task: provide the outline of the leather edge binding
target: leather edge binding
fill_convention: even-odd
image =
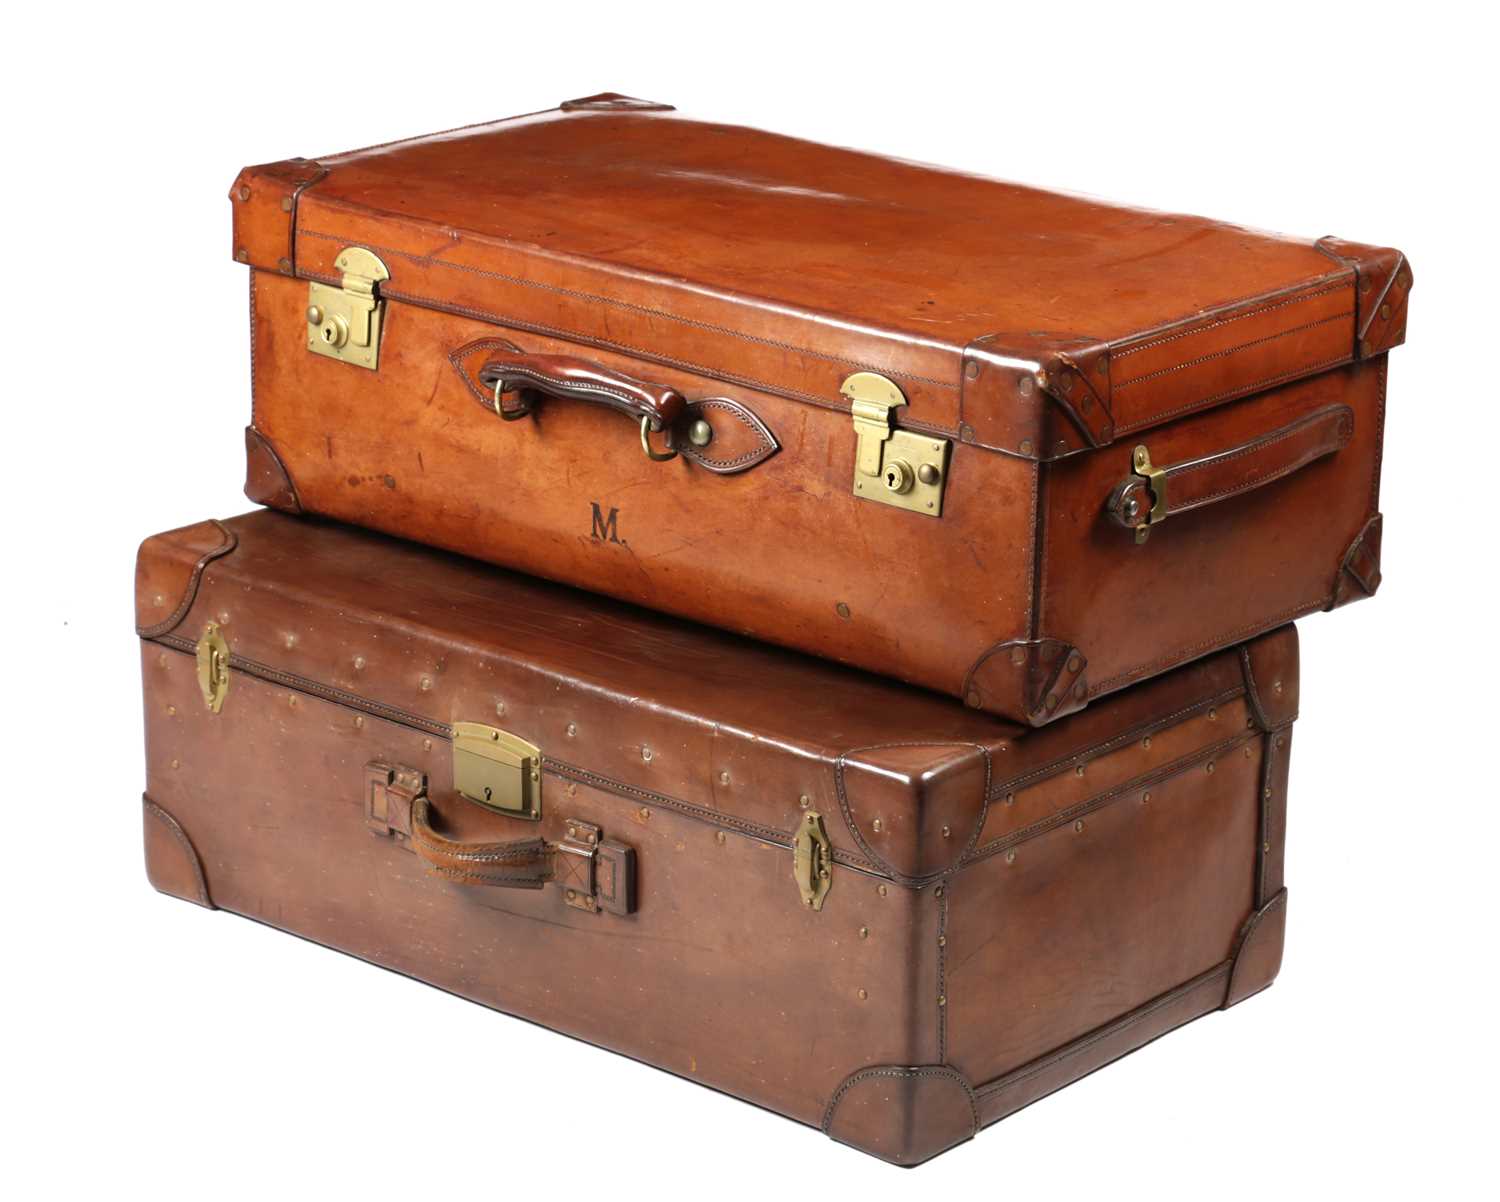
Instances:
[[[164,809],[143,794],[144,845],[148,880],[159,892],[211,909],[217,908],[211,899],[199,855],[179,822]]]
[[[1263,990],[1273,983],[1280,969],[1284,943],[1287,890],[1284,886],[1264,905],[1251,914],[1242,928],[1234,956],[1221,1009],[1227,1009]]]
[[[1330,235],[1316,240],[1315,248],[1332,260],[1352,270],[1356,281],[1356,317],[1351,351],[1355,359],[1371,358],[1401,344],[1405,340],[1407,298],[1414,280],[1413,271],[1400,250],[1351,242]]]
[[[295,515],[304,513],[296,487],[282,459],[271,442],[252,425],[245,428],[246,476],[243,493],[252,502]]]
[[[217,519],[211,519],[206,523],[217,527],[223,540],[217,546],[206,551],[199,557],[191,568],[178,604],[172,613],[162,621],[148,626],[136,625],[136,632],[139,637],[147,639],[157,638],[170,632],[185,618],[196,596],[203,573],[209,563],[233,551],[237,545],[239,539],[225,523]],[[138,562],[145,553],[161,536],[155,536],[142,544],[138,557]]]
[[[1375,595],[1382,581],[1380,566],[1383,515],[1377,512],[1366,522],[1341,559],[1328,609],[1336,608],[1351,602]]]

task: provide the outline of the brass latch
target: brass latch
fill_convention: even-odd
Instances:
[[[1132,461],[1134,472],[1144,480],[1152,495],[1152,506],[1144,523],[1135,529],[1135,543],[1141,544],[1148,540],[1153,525],[1166,519],[1168,498],[1166,471],[1153,465],[1147,447],[1139,444],[1134,450]]]
[[[935,517],[941,516],[950,449],[948,440],[892,427],[892,411],[908,403],[897,385],[887,378],[872,372],[857,372],[844,380],[840,392],[850,402],[857,445],[853,490],[856,496]]]
[[[454,725],[452,742],[454,787],[470,800],[510,816],[536,820],[541,818],[542,773],[540,748],[506,731],[476,723],[461,722]]]
[[[315,353],[372,370],[377,369],[383,301],[377,296],[376,285],[389,278],[389,271],[378,257],[368,250],[357,246],[344,248],[335,259],[335,267],[343,273],[341,288],[318,282],[309,283],[307,314],[307,348]]]
[[[794,863],[794,875],[803,903],[815,911],[821,910],[825,898],[831,886],[832,850],[821,816],[815,811],[807,811],[793,841]]]
[[[220,712],[230,684],[230,648],[218,625],[210,621],[206,626],[204,632],[196,646],[197,678],[207,708],[215,715]]]

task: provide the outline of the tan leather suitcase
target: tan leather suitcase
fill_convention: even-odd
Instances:
[[[141,546],[136,580],[146,719],[145,848],[150,881],[164,893],[237,912],[756,1102],[892,1162],[913,1165],[1180,1024],[1265,988],[1279,969],[1284,923],[1283,844],[1290,731],[1298,696],[1296,631],[1284,628],[1143,683],[1040,731],[1003,722],[931,693],[370,533],[263,512],[161,534]]]
[[[247,168],[233,184],[234,256],[249,265],[254,394],[247,491],[253,501],[363,524],[924,685],[1036,726],[1135,681],[1315,611],[1372,593],[1379,582],[1378,486],[1387,351],[1404,337],[1411,270],[1397,251],[1340,241],[1284,238],[1194,217],[1142,211],[682,117],[663,106],[606,94],[541,113],[344,154]]]

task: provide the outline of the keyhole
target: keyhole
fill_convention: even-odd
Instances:
[[[492,788],[487,785],[484,789],[484,798],[487,802],[492,800]]]

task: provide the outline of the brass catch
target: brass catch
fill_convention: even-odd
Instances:
[[[510,816],[536,820],[541,818],[542,773],[540,748],[506,731],[476,723],[459,722],[453,726],[453,785],[465,798]]]
[[[951,444],[947,440],[893,427],[892,411],[908,403],[897,385],[886,377],[872,372],[857,372],[844,380],[840,392],[850,403],[857,444],[853,489],[855,496],[934,517],[941,516]]]
[[[306,312],[308,349],[314,353],[372,370],[377,369],[383,304],[377,293],[377,285],[389,278],[389,271],[381,260],[369,250],[357,246],[344,248],[335,259],[335,265],[342,273],[342,286],[338,288],[319,282],[310,282]]]
[[[1135,529],[1135,543],[1141,544],[1148,540],[1153,525],[1158,524],[1166,518],[1168,501],[1166,471],[1153,465],[1147,447],[1139,444],[1134,450],[1132,460],[1134,472],[1144,480],[1152,495],[1152,507],[1144,523]]]
[[[831,886],[832,848],[819,812],[808,810],[793,840],[794,864],[794,876],[804,905],[816,911],[821,910],[825,898]]]
[[[230,685],[230,648],[217,623],[209,622],[196,646],[197,676],[206,707],[215,715],[220,712]]]

